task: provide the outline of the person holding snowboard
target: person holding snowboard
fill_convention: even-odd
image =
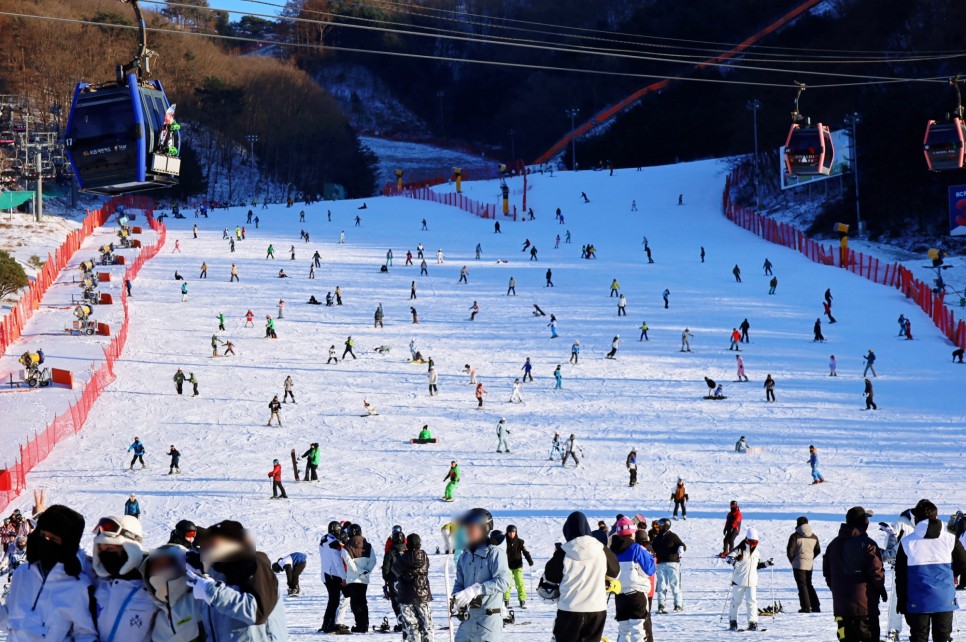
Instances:
[[[444,491],[443,500],[449,502],[454,501],[454,493],[461,479],[461,471],[456,461],[451,461],[451,466],[444,479],[447,483]]]
[[[298,458],[307,460],[303,477],[303,481],[320,481],[317,473],[321,455],[319,443],[314,442],[310,444],[310,447]]]

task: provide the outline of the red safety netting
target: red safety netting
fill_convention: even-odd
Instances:
[[[127,338],[130,318],[125,287],[121,287],[120,293],[124,317],[120,329],[104,349],[105,360],[94,372],[73,404],[51,422],[43,432],[37,434],[25,445],[21,445],[18,461],[0,472],[0,512],[26,488],[26,474],[47,457],[56,445],[65,438],[80,431],[86,421],[91,409],[103,391],[115,378],[113,367],[123,350]],[[153,200],[140,196],[114,197],[102,208],[89,213],[80,229],[73,231],[57,251],[55,256],[51,256],[41,273],[4,320],[4,333],[12,316],[15,320],[9,327],[13,334],[0,334],[0,347],[4,348],[19,337],[23,325],[37,307],[43,294],[83,241],[98,227],[104,224],[119,205],[145,211],[148,224],[158,235],[153,244],[142,247],[138,257],[125,269],[124,278],[134,280],[145,262],[158,254],[166,239],[166,227],[153,218]]]
[[[957,322],[953,311],[944,305],[945,292],[934,293],[928,284],[915,278],[910,270],[897,263],[885,263],[876,257],[830,244],[824,245],[808,237],[800,230],[794,226],[759,215],[748,209],[735,206],[731,199],[731,187],[746,178],[739,168],[728,176],[723,196],[723,210],[726,217],[734,223],[768,241],[799,252],[814,262],[843,268],[852,273],[880,284],[895,288],[911,299],[931,318],[938,329],[957,347],[966,349],[966,322],[961,320]]]

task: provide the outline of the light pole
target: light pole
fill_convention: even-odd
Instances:
[[[762,103],[756,98],[746,102],[746,109],[753,111],[754,137],[754,147],[755,151],[754,162],[755,178],[756,204],[756,212],[760,210],[760,185],[759,162],[759,150],[757,124],[757,115]]]
[[[575,119],[579,113],[579,108],[572,108],[565,111],[565,114],[569,116],[571,120],[571,129],[572,151],[572,167],[573,171],[577,171],[576,158],[576,147],[575,124]]]
[[[861,116],[858,112],[854,112],[845,116],[845,124],[851,127],[851,161],[854,180],[856,217],[856,224],[858,232],[862,233],[862,223],[860,207],[859,178],[858,172],[857,149],[857,126],[861,121]]]
[[[258,135],[254,134],[250,134],[245,137],[247,142],[249,142],[250,146],[250,163],[254,166],[254,145],[259,139]]]

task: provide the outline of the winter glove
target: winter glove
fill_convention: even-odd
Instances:
[[[464,608],[468,606],[471,601],[482,594],[482,584],[477,583],[456,593],[453,596],[455,603],[458,608]]]
[[[683,546],[679,546],[677,550],[677,553],[679,557],[683,556],[685,549]]]
[[[187,583],[192,589],[192,593],[195,599],[202,601],[207,605],[211,604],[213,597],[213,587],[217,584],[214,580],[196,573],[188,566],[186,572]]]
[[[879,522],[879,526],[880,530],[888,535],[895,536],[895,532],[891,525],[884,522]]]

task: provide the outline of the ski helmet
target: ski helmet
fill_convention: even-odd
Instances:
[[[656,521],[659,530],[665,531],[671,529],[671,520],[667,518],[662,518]]]
[[[465,525],[476,524],[482,526],[485,533],[488,534],[493,530],[493,519],[491,514],[488,510],[481,508],[473,508],[464,514],[459,521],[461,525]]]
[[[406,541],[406,535],[401,531],[394,531],[391,536],[391,543],[398,546],[404,544]]]
[[[401,525],[394,525],[392,528],[392,533],[400,532],[404,531]]]
[[[515,533],[517,533],[518,530],[516,526],[511,524],[507,526],[505,530],[506,534]]]
[[[756,528],[750,527],[747,531],[745,537],[746,540],[750,541],[759,542],[759,534]]]
[[[327,531],[329,535],[339,536],[342,527],[340,522],[333,520],[328,525]]]
[[[175,530],[178,534],[183,536],[187,534],[192,532],[197,533],[198,529],[196,525],[192,521],[188,520],[181,520],[175,525]]]
[[[353,537],[362,535],[362,529],[361,525],[357,524],[352,524],[349,529],[349,534]]]
[[[145,552],[142,548],[143,531],[140,522],[136,517],[127,515],[122,517],[106,517],[99,520],[96,526],[92,558],[94,571],[101,577],[109,577],[113,574],[102,563],[100,545],[117,545],[122,547],[126,558],[116,573],[119,576],[123,576],[138,568],[144,559]]]
[[[503,531],[499,530],[492,530],[488,536],[488,541],[490,545],[494,546],[498,546],[502,545],[506,541],[506,537]]]

